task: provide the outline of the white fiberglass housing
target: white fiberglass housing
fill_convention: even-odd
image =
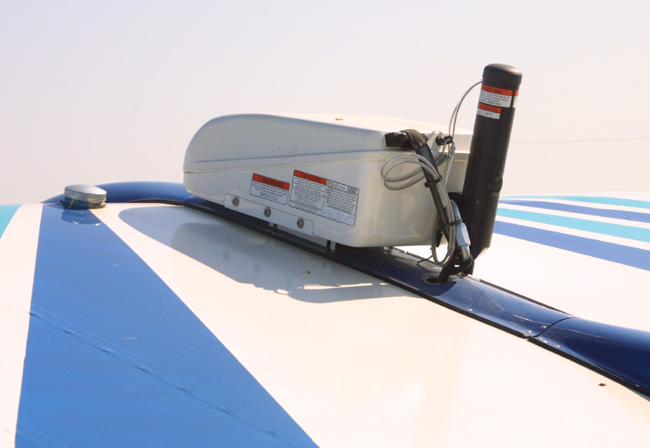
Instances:
[[[401,151],[386,146],[384,137],[388,133],[410,128],[426,134],[447,131],[443,127],[427,123],[360,115],[236,115],[216,118],[208,122],[196,133],[187,150],[184,165],[184,184],[188,191],[197,196],[306,235],[357,247],[426,244],[431,242],[435,209],[430,193],[421,182],[403,190],[389,190],[384,184],[382,168],[388,160]],[[447,191],[461,192],[472,134],[458,132],[455,137],[457,150],[447,181]],[[395,174],[400,175],[413,170],[413,165],[397,167]],[[446,174],[446,162],[441,168],[441,173]]]

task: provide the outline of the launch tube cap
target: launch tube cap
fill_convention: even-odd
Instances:
[[[497,81],[499,83],[513,85],[517,86],[521,84],[522,78],[522,73],[518,68],[504,64],[490,64],[484,68],[483,77],[483,82]]]
[[[78,208],[100,208],[104,206],[107,194],[105,190],[95,186],[80,184],[75,185],[66,186],[64,192],[65,196],[64,202],[69,205],[67,206]]]

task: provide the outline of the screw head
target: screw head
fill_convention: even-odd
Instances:
[[[236,207],[239,205],[239,201],[240,202],[238,197],[236,197],[232,199],[232,204],[235,208]]]
[[[304,222],[303,218],[299,218],[296,224],[299,229],[302,229],[304,226]]]
[[[264,216],[268,218],[269,217],[271,216],[271,212],[272,213],[270,208],[268,207],[266,207],[264,211]]]

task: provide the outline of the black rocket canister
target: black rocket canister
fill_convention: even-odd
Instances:
[[[517,68],[502,64],[490,64],[484,68],[481,89],[460,207],[462,218],[467,227],[471,243],[471,254],[475,259],[490,246],[496,215],[499,197],[503,184],[503,176],[519,88],[523,76]]]

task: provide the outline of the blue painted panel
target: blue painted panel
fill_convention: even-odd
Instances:
[[[599,208],[572,205],[568,204],[544,201],[528,200],[500,200],[500,203],[560,211],[595,216],[627,220],[646,223],[650,223],[650,213],[643,213],[624,210],[603,209]]]
[[[0,236],[1,238],[6,228],[16,212],[20,206],[18,205],[0,205]]]
[[[570,251],[650,271],[650,251],[586,238],[509,223],[497,221],[494,228],[494,232],[500,234]]]
[[[650,332],[643,331],[613,326],[577,318],[572,318],[560,322],[535,339],[539,343],[554,351],[562,353],[584,364],[588,365],[629,386],[646,394],[650,393]]]
[[[106,202],[111,203],[140,202],[146,201],[155,202],[171,202],[180,203],[194,196],[187,192],[182,183],[160,182],[118,182],[98,185],[98,187],[104,189],[107,193],[107,197]],[[57,203],[63,199],[65,195],[61,194],[43,201],[45,203]]]
[[[650,242],[650,229],[641,228],[581,219],[533,212],[500,208],[498,210],[498,216],[520,219],[540,223],[564,227],[579,230],[586,231],[645,242]]]
[[[88,211],[66,211],[55,205],[45,205],[43,214],[36,267],[31,317],[16,439],[17,446],[115,447],[156,446],[314,446],[313,442],[280,406],[185,305],[131,249]]]

